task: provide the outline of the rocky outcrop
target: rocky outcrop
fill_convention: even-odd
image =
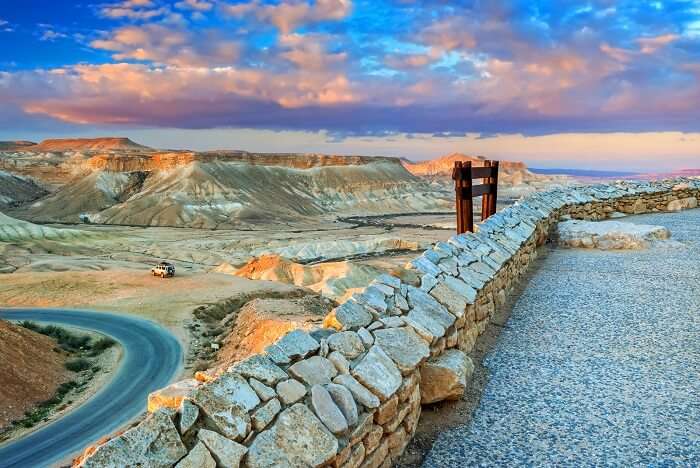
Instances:
[[[560,219],[601,220],[616,212],[663,211],[674,200],[700,196],[700,180],[688,180],[685,188],[673,190],[678,181],[655,183],[624,183],[557,190],[536,194],[503,210],[479,225],[478,232],[454,236],[446,242],[439,242],[406,266],[415,273],[403,279],[381,275],[367,288],[336,308],[323,322],[329,327],[290,331],[259,354],[233,366],[197,388],[190,397],[200,414],[181,439],[172,421],[183,421],[185,403],[176,412],[160,410],[140,425],[102,445],[84,458],[85,467],[111,463],[110,453],[119,465],[158,466],[167,459],[168,466],[194,458],[210,464],[199,440],[215,460],[218,455],[210,439],[217,439],[238,455],[242,466],[389,466],[398,459],[416,430],[422,404],[460,397],[469,383],[474,366],[468,356],[478,335],[484,332],[497,307],[504,304],[506,294],[514,288]],[[143,452],[143,440],[158,450]],[[124,447],[134,447],[128,459]],[[188,450],[179,449],[184,442]]]
[[[556,234],[559,246],[578,248],[595,248],[604,250],[625,249],[639,249],[648,248],[653,242],[669,239],[671,234],[667,228],[660,226],[645,225],[614,221],[593,222],[577,220],[572,220],[559,223]]]

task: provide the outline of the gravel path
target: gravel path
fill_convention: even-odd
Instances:
[[[523,294],[517,302],[496,346],[483,362],[491,376],[471,422],[441,434],[425,460],[425,467],[493,466],[700,466],[700,209],[674,214],[657,214],[632,217],[622,221],[668,226],[674,241],[643,251],[552,250],[540,263]]]

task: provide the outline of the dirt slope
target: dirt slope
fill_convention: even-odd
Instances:
[[[64,367],[64,357],[60,354],[53,351],[57,344],[52,339],[0,319],[0,430],[11,421],[22,417],[25,411],[37,404],[53,396],[59,384],[67,380],[68,373]]]
[[[251,279],[274,281],[305,287],[339,301],[365,287],[376,277],[384,272],[380,269],[365,265],[351,263],[346,261],[321,263],[314,265],[303,265],[276,255],[266,255],[253,258],[240,269],[232,271],[234,275]],[[222,265],[216,271],[225,273],[230,271],[226,266]]]
[[[29,178],[17,176],[4,171],[0,170],[0,207],[18,203],[24,203],[29,202],[46,195],[48,192]]]
[[[0,151],[10,151],[21,150],[24,148],[36,145],[36,142],[26,141],[0,141]]]

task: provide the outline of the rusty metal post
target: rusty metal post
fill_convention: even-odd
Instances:
[[[491,194],[490,192],[483,195],[482,199],[481,220],[483,221],[489,217],[491,208]],[[483,183],[486,185],[490,185],[492,180],[490,176],[483,179]],[[492,165],[492,161],[487,160],[483,162],[485,168],[490,168]]]
[[[464,225],[463,212],[462,185],[462,162],[456,161],[453,169],[452,178],[455,183],[455,192],[456,200],[455,204],[456,210],[456,226],[457,234],[463,233]]]
[[[493,186],[492,193],[490,196],[490,215],[496,214],[497,208],[498,181],[499,165],[499,161],[492,161],[491,167],[493,167],[493,176],[491,179]]]

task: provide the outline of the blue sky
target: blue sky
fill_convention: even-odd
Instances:
[[[607,150],[608,166],[642,165],[663,156],[629,144],[629,135],[639,135],[639,141],[665,143],[670,166],[700,166],[700,150],[692,147],[700,130],[700,0],[650,1],[546,1],[230,0],[7,1],[0,1],[0,138],[40,138],[52,136],[110,134],[139,135],[157,146],[177,147],[177,133],[186,130],[192,147],[236,147],[242,141],[252,150],[268,150],[270,130],[286,136],[295,150],[392,151],[395,155],[426,159],[453,148],[466,152],[486,150],[506,158],[524,157],[557,166],[556,149],[534,143],[577,134],[581,146],[563,150],[560,161],[584,166],[589,148],[620,134],[616,151]],[[416,137],[431,143],[417,152]],[[507,146],[517,136],[521,139],[517,147]],[[535,147],[548,154],[529,155]]]

